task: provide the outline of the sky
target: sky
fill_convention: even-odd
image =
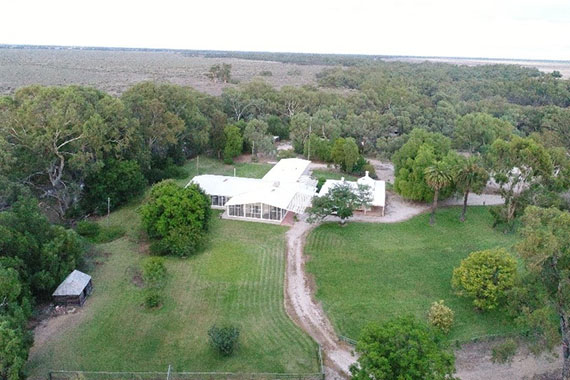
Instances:
[[[570,0],[376,0],[233,0],[185,1],[163,0],[152,1],[108,0],[5,0],[2,5],[2,16],[0,24],[0,44],[127,47],[183,49],[323,53],[539,59],[570,60]]]

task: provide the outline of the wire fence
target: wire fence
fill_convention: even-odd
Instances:
[[[48,380],[325,380],[325,371],[321,346],[319,345],[316,353],[320,372],[316,373],[250,373],[228,372],[181,372],[173,371],[170,365],[166,371],[131,372],[127,371],[81,371],[53,370],[48,372]]]

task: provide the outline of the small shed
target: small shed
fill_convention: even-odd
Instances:
[[[69,274],[61,284],[57,288],[52,295],[55,304],[60,305],[69,305],[82,306],[84,303],[87,296],[91,294],[93,288],[91,276],[75,269],[73,272]]]

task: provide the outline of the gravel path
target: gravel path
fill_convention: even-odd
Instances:
[[[287,243],[286,298],[286,309],[291,318],[323,348],[326,379],[347,379],[349,375],[349,366],[357,360],[352,347],[339,340],[330,321],[319,303],[314,297],[314,280],[305,273],[305,257],[303,253],[306,237],[319,224],[309,224],[302,215],[300,220],[293,225],[286,235]],[[493,364],[490,360],[490,346],[485,343],[473,343],[464,346],[456,352],[457,358],[457,376],[463,380],[487,379],[497,380],[530,378],[533,374],[549,372],[560,367],[559,363],[546,360],[522,353],[516,356],[514,362],[509,365]],[[391,223],[404,221],[429,210],[429,205],[407,202],[397,195],[390,192],[387,196],[387,207],[385,217],[376,216],[356,215],[350,221],[384,223]],[[491,205],[502,204],[503,200],[500,196],[492,194],[473,195],[468,200],[468,205]],[[441,202],[441,206],[463,205],[463,198],[452,198]],[[334,221],[339,219],[330,217],[326,221]]]

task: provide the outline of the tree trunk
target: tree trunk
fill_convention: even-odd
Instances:
[[[464,199],[462,212],[460,220],[462,222],[466,221],[465,220],[465,218],[467,207],[468,198],[469,194],[469,190],[467,190],[464,195]]]
[[[439,189],[436,189],[434,194],[434,198],[432,207],[432,211],[430,217],[430,225],[434,225],[435,223],[435,214],[437,207],[438,199]]]
[[[570,380],[570,323],[569,316],[564,313],[560,313],[560,322],[562,337],[563,361],[562,380]]]

